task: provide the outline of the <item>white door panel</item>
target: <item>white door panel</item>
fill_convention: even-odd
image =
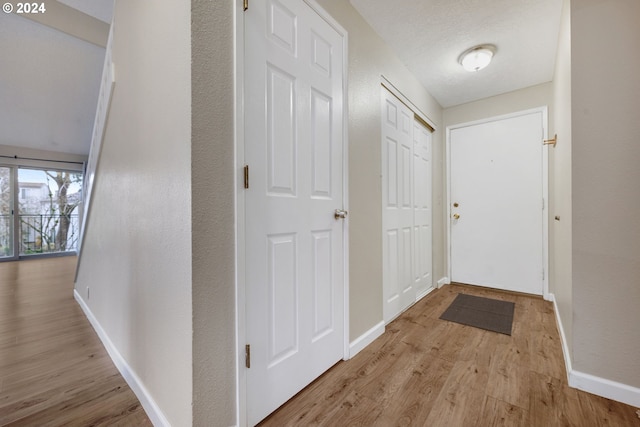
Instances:
[[[431,175],[430,154],[431,134],[415,117],[411,110],[386,89],[382,87],[382,128],[383,256],[383,316],[387,323],[415,302],[418,295],[426,292],[431,286]]]
[[[451,273],[453,281],[542,295],[543,290],[543,177],[542,112],[538,112],[452,129],[450,135],[451,173]]]
[[[432,233],[431,229],[432,213],[431,207],[432,191],[431,186],[432,182],[431,173],[431,132],[422,124],[418,120],[414,120],[413,128],[414,156],[414,238],[414,285],[418,296],[425,293],[432,285]]]
[[[386,202],[383,207],[383,274],[384,320],[389,321],[415,301],[414,281],[412,276],[413,216],[412,183],[413,164],[412,153],[413,149],[412,130],[413,114],[410,109],[400,102],[391,94],[383,88],[382,108],[383,168],[383,198]]]
[[[343,209],[343,38],[301,0],[268,0],[252,3],[245,14],[245,161],[249,167],[250,187],[245,191],[246,339],[251,348],[251,367],[246,371],[247,419],[250,425],[257,423],[343,357],[344,341],[344,221],[334,219],[334,209]]]

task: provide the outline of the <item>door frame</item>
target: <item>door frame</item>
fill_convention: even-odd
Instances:
[[[9,168],[9,183],[11,207],[11,225],[12,229],[11,244],[13,251],[12,256],[1,257],[0,262],[18,261],[20,258],[20,248],[19,229],[20,225],[18,208],[19,204],[18,177],[18,172],[19,166],[12,164],[2,162],[4,163],[0,163],[0,168]]]
[[[445,146],[446,156],[446,235],[447,243],[446,247],[447,269],[447,273],[448,277],[445,283],[450,283],[452,275],[451,254],[452,247],[451,242],[451,137],[451,130],[508,119],[535,113],[542,113],[542,137],[540,142],[542,145],[544,139],[548,139],[548,108],[546,105],[539,107],[515,112],[447,126]],[[542,255],[544,275],[543,280],[543,293],[542,295],[545,300],[550,300],[549,285],[549,232],[548,228],[549,204],[548,165],[549,150],[548,145],[544,145],[542,152],[542,190],[544,207],[541,210],[543,230],[542,249]]]
[[[236,161],[234,186],[235,200],[235,241],[236,245],[235,286],[236,331],[235,338],[236,398],[236,417],[239,426],[247,426],[247,401],[246,396],[247,382],[244,364],[246,336],[246,254],[246,232],[244,224],[246,205],[243,185],[245,157],[244,112],[244,58],[245,50],[244,29],[245,25],[243,0],[235,0],[234,5],[235,24],[234,53],[235,78],[234,83],[235,112],[234,125],[235,130],[234,143]],[[343,39],[343,68],[342,72],[343,82],[343,165],[343,209],[349,211],[348,182],[348,167],[349,163],[348,152],[348,33],[329,13],[314,0],[300,0],[306,4],[336,31]],[[344,267],[343,271],[344,289],[344,329],[343,360],[350,359],[349,327],[349,220],[343,222]]]

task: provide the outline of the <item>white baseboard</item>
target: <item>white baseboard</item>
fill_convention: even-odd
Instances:
[[[549,300],[553,302],[555,314],[560,336],[567,374],[569,386],[586,392],[627,404],[636,407],[640,407],[640,388],[633,387],[628,385],[578,371],[573,369],[567,341],[554,293],[549,293]]]
[[[451,282],[449,278],[445,276],[446,277],[443,277],[437,281],[438,288],[441,288],[442,286],[450,284]]]
[[[558,330],[560,336],[562,349],[564,358],[567,375],[567,379],[570,384],[570,374],[572,371],[572,364],[567,340],[562,322],[555,297],[553,293],[548,294],[549,299],[553,304]]]
[[[431,287],[426,290],[422,292],[416,296],[416,302],[420,300],[435,290],[437,288]]]
[[[127,383],[139,400],[143,408],[154,426],[159,427],[170,427],[171,425],[162,412],[140,379],[119,352],[110,339],[102,327],[78,292],[74,289],[74,297],[82,309],[104,346],[115,365]]]
[[[353,357],[385,332],[385,324],[383,320],[369,330],[350,343],[349,359]]]
[[[603,397],[627,404],[640,409],[640,388],[633,387],[625,384],[620,383],[574,370],[573,369],[569,375],[569,385],[574,388],[594,394]]]

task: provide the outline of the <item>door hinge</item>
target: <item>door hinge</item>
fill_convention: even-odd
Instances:
[[[545,208],[545,200],[543,197],[542,202],[542,210],[546,209]]]
[[[545,271],[543,268],[542,273],[542,279],[544,282],[545,278]]]
[[[248,343],[245,347],[245,364],[246,368],[250,368],[251,357],[251,353],[250,346]]]
[[[243,0],[243,9],[245,12],[248,8],[248,6],[249,0]]]
[[[249,188],[249,167],[250,166],[246,165],[244,167],[244,188],[247,189]]]

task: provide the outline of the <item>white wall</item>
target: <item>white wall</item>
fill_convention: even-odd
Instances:
[[[640,67],[640,2],[636,0],[584,0],[571,2],[572,167],[573,265],[573,368],[579,371],[640,388],[640,230],[638,219],[640,212],[640,79],[637,74]]]
[[[116,73],[116,84],[96,179],[91,219],[87,229],[76,289],[116,348],[171,424],[175,426],[187,426],[192,424],[191,196],[191,52],[191,3],[168,0],[117,1],[114,13],[115,24],[113,54]]]
[[[555,148],[550,148],[550,183],[550,216],[549,220],[550,242],[550,292],[554,294],[570,354],[573,350],[571,345],[573,320],[572,311],[572,229],[571,148],[572,144],[571,121],[571,44],[570,1],[564,0],[553,84],[554,110],[553,114],[555,126],[551,128],[550,135],[558,134],[558,142]],[[560,217],[559,221],[555,220],[556,215]]]
[[[349,94],[348,98],[349,118],[348,128],[349,158],[350,304],[350,339],[354,340],[382,320],[382,193],[381,170],[381,114],[380,101],[381,75],[385,76],[430,119],[435,123],[438,130],[434,136],[433,159],[433,201],[434,279],[438,280],[443,275],[442,246],[442,165],[443,153],[440,127],[441,119],[441,107],[349,3],[344,0],[319,0],[320,4],[348,31],[349,47]]]
[[[552,109],[552,83],[544,83],[538,85],[507,93],[448,108],[443,111],[443,119],[445,128],[453,125],[508,114],[515,112],[543,106],[549,106],[549,113]],[[549,119],[551,124],[553,114],[549,114]]]

